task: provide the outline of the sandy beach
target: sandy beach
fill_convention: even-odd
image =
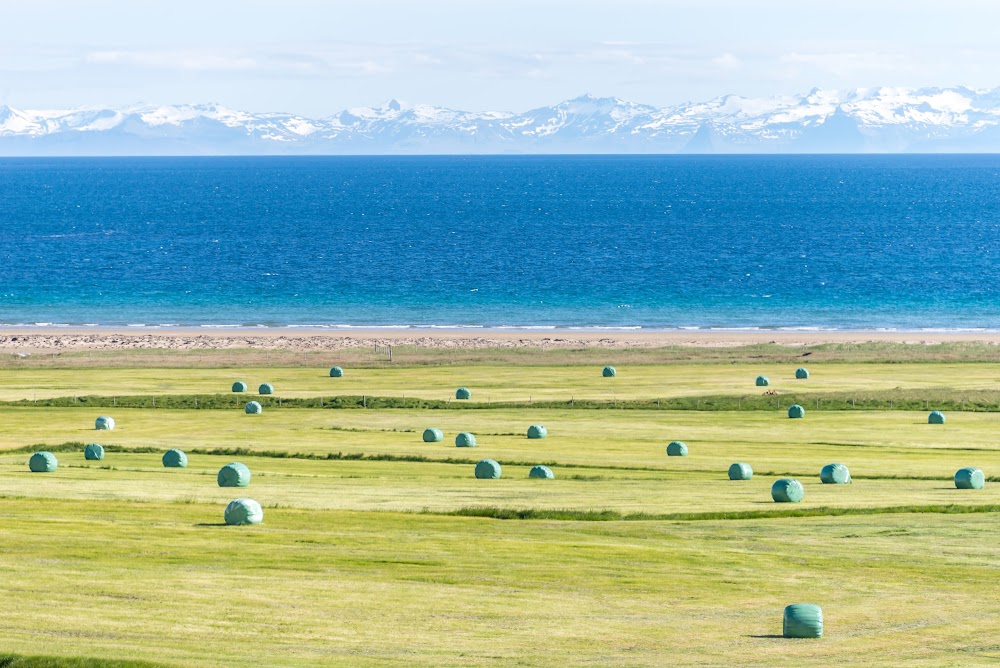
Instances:
[[[667,346],[734,347],[765,343],[800,346],[834,343],[890,342],[925,345],[948,342],[983,342],[1000,346],[1000,332],[810,331],[769,331],[752,330],[704,331],[648,330],[644,331],[546,330],[355,329],[347,331],[280,329],[234,329],[230,330],[176,329],[141,330],[134,328],[67,328],[54,331],[49,328],[11,328],[0,330],[0,350],[12,352],[139,349],[188,350],[233,350],[238,349],[283,350],[299,352],[369,348],[376,343],[434,349],[539,348],[654,348]]]

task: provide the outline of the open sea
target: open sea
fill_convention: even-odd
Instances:
[[[346,157],[0,159],[0,325],[13,325],[545,327],[619,328],[1000,329],[1000,156],[762,156]]]

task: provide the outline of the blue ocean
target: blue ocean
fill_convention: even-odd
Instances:
[[[384,326],[683,328],[1000,329],[1000,156],[589,156],[0,159],[0,323],[7,325]]]

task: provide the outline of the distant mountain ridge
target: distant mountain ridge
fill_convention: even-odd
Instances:
[[[750,98],[729,95],[702,102],[660,108],[613,98],[598,98],[588,95],[524,112],[470,112],[425,105],[404,105],[394,100],[376,108],[354,108],[320,119],[291,114],[243,112],[215,105],[140,106],[116,109],[28,110],[0,106],[0,155],[202,155],[303,154],[685,153],[799,153],[1000,152],[1000,89],[980,90],[958,88],[880,88],[839,91],[814,89],[803,95]]]

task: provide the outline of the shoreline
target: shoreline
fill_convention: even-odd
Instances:
[[[390,328],[315,329],[311,328],[214,328],[171,327],[157,329],[145,327],[0,327],[0,352],[55,352],[85,350],[167,349],[174,350],[250,349],[302,351],[360,349],[382,344],[428,348],[480,349],[493,348],[653,348],[671,346],[726,348],[763,344],[802,346],[827,344],[891,343],[921,345],[972,342],[1000,345],[1000,330],[973,331],[963,330],[898,331],[892,330],[764,330],[758,329],[696,330],[590,329]]]

